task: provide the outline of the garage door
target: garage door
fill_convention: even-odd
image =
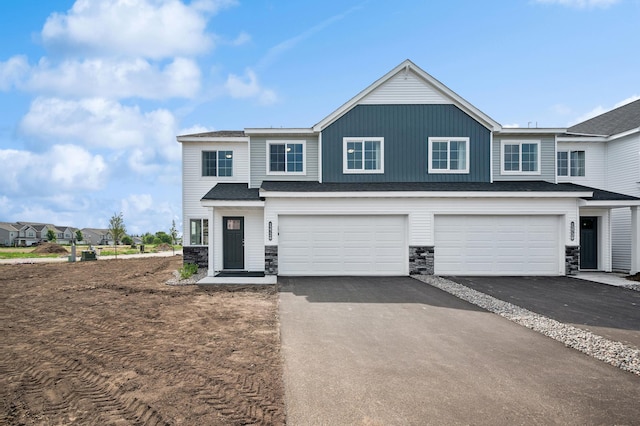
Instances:
[[[343,216],[331,215],[329,216],[279,216],[279,239],[278,258],[280,275],[408,275],[408,247],[406,243],[406,216]]]
[[[559,230],[560,218],[556,216],[436,216],[435,225],[435,263],[434,267],[436,275],[559,275]]]

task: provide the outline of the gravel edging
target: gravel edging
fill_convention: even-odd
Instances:
[[[496,298],[443,278],[436,276],[419,275],[411,277],[442,290],[459,298],[528,328],[552,338],[568,346],[607,363],[640,376],[640,349],[616,341],[610,340],[583,329],[568,325]]]
[[[180,279],[180,272],[176,270],[173,272],[174,278],[169,279],[166,283],[167,285],[178,286],[190,285],[194,285],[203,278],[207,276],[207,268],[199,268],[197,273],[194,274],[190,277],[186,279]]]

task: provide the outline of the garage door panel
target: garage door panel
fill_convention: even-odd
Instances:
[[[401,275],[407,274],[408,262],[408,249],[406,241],[406,216],[285,216],[279,217],[279,274],[284,275]]]
[[[559,268],[559,220],[557,216],[436,216],[435,225],[435,273],[441,275],[557,275]]]

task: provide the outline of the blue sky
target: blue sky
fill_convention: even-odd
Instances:
[[[25,0],[1,2],[0,18],[0,221],[34,221],[81,227],[106,227],[112,214],[122,212],[129,233],[168,231],[173,220],[181,227],[181,157],[176,135],[212,130],[238,130],[248,127],[310,127],[404,60],[409,59],[504,126],[565,127],[640,96],[640,0],[525,0],[493,1],[325,0],[321,1],[257,0]]]

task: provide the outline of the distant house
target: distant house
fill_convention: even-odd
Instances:
[[[19,233],[19,229],[15,225],[17,224],[8,223],[4,222],[0,222],[0,245],[5,246],[13,246],[16,239]]]
[[[76,240],[76,234],[77,228],[72,227],[68,226],[56,226],[57,232],[56,231],[57,237],[57,242],[60,244],[70,244]]]
[[[19,222],[14,225],[14,227],[18,228],[18,236],[16,240],[17,241],[16,245],[21,246],[30,246],[41,242],[38,236],[38,232],[35,227],[29,224]]]
[[[114,241],[108,229],[94,228],[82,228],[81,231],[83,235],[83,242],[87,244],[100,245],[113,245]]]

